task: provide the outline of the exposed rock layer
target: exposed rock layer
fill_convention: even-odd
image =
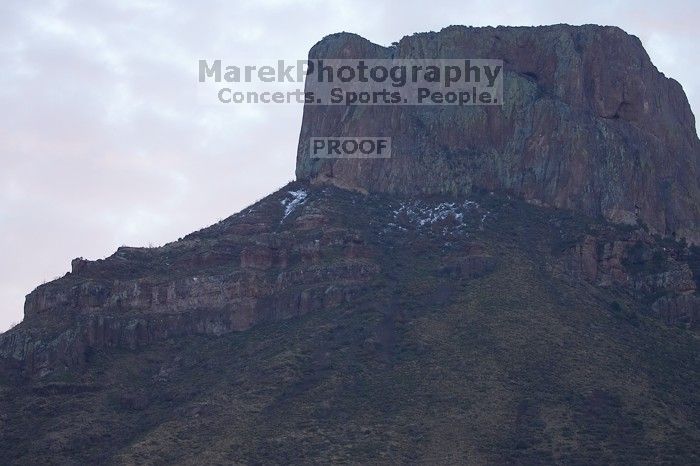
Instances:
[[[41,375],[82,366],[89,350],[119,347],[133,349],[165,338],[197,334],[215,335],[244,330],[262,322],[277,321],[350,302],[378,271],[378,266],[371,261],[362,237],[348,226],[338,224],[333,228],[310,228],[310,216],[319,224],[328,223],[329,209],[320,209],[311,202],[294,211],[281,212],[291,195],[288,189],[266,198],[263,202],[216,225],[159,248],[122,248],[105,260],[89,261],[79,258],[72,261],[72,272],[62,278],[39,287],[26,297],[24,323],[0,337],[0,356],[21,366],[28,375]]]

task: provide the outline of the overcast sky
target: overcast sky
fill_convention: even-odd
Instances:
[[[441,29],[451,24],[478,25],[539,25],[556,23],[617,25],[640,38],[658,69],[682,83],[696,113],[700,105],[699,26],[700,10],[695,0],[655,2],[610,0],[581,2],[543,1],[463,1],[267,0],[240,1],[78,0],[70,1],[1,0],[0,9],[0,332],[22,319],[24,298],[35,286],[68,272],[71,259],[80,256],[93,259],[109,256],[120,245],[142,246],[163,244],[230,215],[292,179],[302,111],[301,105],[251,106],[200,105],[195,86],[198,59],[217,58],[241,63],[258,58],[304,58],[312,45],[328,33],[352,31],[385,46],[411,33]]]

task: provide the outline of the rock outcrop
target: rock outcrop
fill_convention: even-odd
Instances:
[[[562,264],[566,275],[578,283],[585,281],[601,288],[612,289],[634,295],[648,306],[652,313],[668,324],[697,329],[700,315],[700,300],[698,296],[698,273],[693,271],[692,266],[697,260],[697,248],[688,248],[681,244],[669,241],[661,242],[641,229],[625,233],[611,229],[587,233],[573,246],[562,252]]]
[[[622,223],[642,223],[655,232],[683,237],[692,242],[700,241],[700,143],[696,133],[694,117],[680,84],[657,71],[638,39],[615,27],[557,25],[541,27],[449,27],[441,31],[406,36],[393,47],[382,47],[353,34],[341,33],[326,37],[311,49],[310,58],[475,58],[503,59],[505,70],[503,106],[460,107],[452,106],[305,106],[298,151],[297,179],[362,191],[416,195],[441,193],[464,194],[476,190],[501,191],[544,205],[570,209]],[[392,138],[392,157],[388,159],[318,159],[309,157],[309,138],[331,136],[387,136]]]
[[[218,335],[247,329],[261,322],[281,320],[349,302],[379,270],[359,233],[349,228],[309,229],[309,217],[324,218],[329,212],[311,201],[293,211],[283,208],[292,195],[284,190],[218,224],[159,248],[120,247],[114,255],[94,262],[79,258],[72,260],[72,271],[62,278],[40,286],[26,297],[24,323],[0,337],[0,358],[16,362],[28,375],[40,375],[83,366],[88,350],[120,347],[133,349],[171,337],[193,335]]]

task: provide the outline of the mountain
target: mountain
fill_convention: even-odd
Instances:
[[[297,158],[297,180],[246,209],[214,225],[159,248],[122,248],[102,261],[73,260],[71,273],[28,294],[23,322],[0,336],[0,459],[1,463],[349,463],[696,463],[700,461],[698,322],[700,278],[698,148],[694,119],[680,86],[654,69],[638,40],[613,27],[559,25],[533,28],[451,28],[404,38],[388,49],[346,33],[326,37],[311,50],[310,57],[501,57],[505,64],[505,104],[501,107],[305,107]],[[363,136],[368,134],[392,136],[392,158],[371,160],[312,159],[308,155],[308,139],[315,136]]]

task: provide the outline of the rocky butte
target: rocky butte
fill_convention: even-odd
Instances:
[[[382,47],[351,33],[330,35],[311,49],[310,58],[497,58],[505,61],[504,105],[464,107],[446,106],[309,106],[305,109],[297,158],[297,178],[314,184],[325,183],[365,192],[411,195],[438,194],[464,195],[476,190],[507,192],[534,203],[572,210],[630,225],[642,222],[655,232],[700,241],[700,150],[694,117],[680,84],[657,71],[638,39],[615,27],[557,25],[536,29],[521,27],[474,28],[455,26],[440,31],[404,37],[395,47]],[[308,147],[309,138],[326,136],[391,136],[393,157],[385,160],[310,159]]]
[[[327,36],[310,51],[311,58],[498,58],[505,64],[503,107],[403,106],[306,106],[297,151],[296,181],[225,220],[158,248],[123,247],[103,260],[76,259],[66,276],[38,287],[27,296],[24,321],[0,336],[0,463],[322,463],[627,464],[700,462],[698,331],[700,274],[700,149],[693,115],[680,85],[655,69],[638,39],[615,27],[557,25],[541,27],[455,27],[404,37],[393,47],[382,47],[350,33]],[[391,136],[391,159],[318,159],[309,157],[309,138],[327,136]]]

